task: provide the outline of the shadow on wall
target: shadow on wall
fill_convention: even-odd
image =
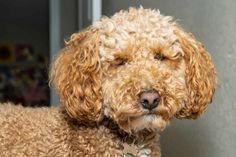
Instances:
[[[173,157],[173,154],[175,154],[175,157],[209,157],[209,153],[206,152],[209,152],[212,148],[212,146],[214,146],[211,141],[211,137],[208,136],[209,132],[206,130],[207,124],[206,122],[203,127],[202,124],[198,123],[198,120],[180,120],[174,119],[170,124],[170,126],[165,129],[161,136],[161,145],[162,155],[165,157]],[[204,118],[200,118],[199,121],[204,121]],[[185,129],[187,128],[192,128],[190,129]],[[207,138],[209,140],[204,140]],[[210,146],[208,147],[205,146]]]

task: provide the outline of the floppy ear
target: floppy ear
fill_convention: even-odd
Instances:
[[[54,84],[57,91],[60,97],[60,102],[63,109],[66,110],[70,117],[75,118],[81,121],[95,121],[98,119],[101,108],[101,80],[100,63],[98,49],[98,34],[95,30],[91,30],[89,29],[83,32],[73,34],[68,42],[66,42],[67,45],[62,51],[56,58],[53,63],[51,67],[50,74],[50,81]]]
[[[208,53],[205,51],[204,46],[200,43],[196,41],[192,34],[188,34],[183,32],[175,32],[179,38],[180,43],[184,52],[184,57],[186,65],[186,69],[185,74],[186,84],[188,91],[189,98],[186,102],[185,106],[176,114],[176,117],[182,119],[184,118],[189,119],[195,119],[202,114],[205,110],[208,104],[211,103],[214,92],[216,87],[217,81],[216,73],[215,68]]]

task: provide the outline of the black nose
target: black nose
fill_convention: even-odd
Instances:
[[[143,108],[150,110],[151,110],[157,107],[160,101],[160,96],[157,91],[153,90],[148,91],[142,92],[141,92],[140,96],[139,94],[140,98],[140,102]]]

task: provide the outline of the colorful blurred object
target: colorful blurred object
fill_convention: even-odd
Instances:
[[[0,44],[0,102],[7,102],[9,101],[26,106],[43,106],[48,105],[50,100],[48,83],[47,82],[48,78],[47,77],[48,57],[40,54],[34,53],[32,45],[27,44],[6,44]]]

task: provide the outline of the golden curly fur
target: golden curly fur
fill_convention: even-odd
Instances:
[[[83,31],[72,35],[70,39],[66,42],[66,46],[56,58],[51,67],[50,80],[55,86],[60,97],[61,108],[54,108],[24,109],[20,106],[14,107],[7,104],[0,107],[0,150],[1,156],[123,156],[125,143],[129,144],[137,151],[135,156],[160,156],[159,139],[159,134],[169,123],[172,118],[187,119],[194,119],[201,115],[212,100],[217,81],[215,69],[209,55],[205,50],[202,44],[197,41],[191,33],[186,33],[170,16],[163,16],[156,10],[131,8],[127,11],[120,11],[110,18],[105,17]],[[160,96],[160,104],[150,112],[140,105],[140,93],[150,90],[157,91]]]

